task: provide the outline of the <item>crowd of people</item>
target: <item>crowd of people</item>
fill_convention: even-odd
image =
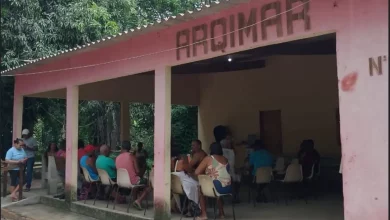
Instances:
[[[187,208],[186,216],[196,216],[199,220],[207,219],[206,206],[206,200],[199,189],[198,175],[208,175],[212,180],[216,191],[221,194],[232,194],[234,203],[240,203],[239,194],[241,182],[247,172],[252,180],[256,174],[256,170],[261,167],[273,167],[275,158],[267,149],[261,140],[257,140],[251,145],[245,166],[239,167],[235,166],[237,150],[233,137],[227,126],[220,125],[214,128],[215,142],[210,145],[209,154],[204,151],[200,140],[193,140],[191,144],[191,152],[186,155],[177,153],[179,146],[172,144],[171,172],[179,177],[187,197],[191,202]],[[78,140],[78,156],[79,166],[87,170],[92,180],[99,180],[98,169],[104,170],[114,182],[117,177],[117,169],[125,169],[128,173],[130,181],[133,185],[145,184],[144,188],[133,191],[133,206],[141,211],[143,201],[151,190],[151,186],[145,176],[148,155],[141,142],[133,150],[129,141],[122,141],[120,154],[114,159],[110,158],[111,149],[108,145],[94,146],[89,144],[85,146],[83,140]],[[22,133],[22,138],[14,141],[13,147],[9,149],[6,155],[5,162],[11,164],[24,164],[26,169],[26,178],[25,191],[29,191],[31,187],[32,173],[35,160],[35,152],[37,148],[37,143],[28,130],[24,129]],[[301,145],[297,157],[302,167],[304,177],[310,176],[313,165],[317,165],[314,169],[318,169],[320,155],[314,148],[314,140],[304,140]],[[56,158],[66,158],[66,141],[62,140],[58,146],[54,141],[47,146],[46,157],[52,156]],[[96,188],[88,189],[91,185],[83,184],[82,172],[80,168],[78,182],[78,195],[84,198],[93,195],[98,191],[105,192]],[[9,171],[11,179],[11,198],[17,201],[19,167],[17,166]],[[108,196],[112,199],[116,198],[118,203],[125,202],[125,196],[129,194],[128,190],[113,190]],[[223,201],[218,199],[219,218],[224,218]],[[173,211],[180,209],[180,198],[173,197]],[[58,173],[64,180],[66,172],[63,171]],[[110,199],[101,195],[97,195],[103,199]]]
[[[215,190],[221,194],[232,194],[234,203],[240,203],[239,194],[241,182],[244,177],[248,177],[251,183],[256,175],[256,169],[263,167],[274,167],[276,157],[268,151],[262,140],[256,140],[249,146],[247,158],[245,159],[246,163],[242,167],[234,165],[236,162],[237,148],[231,133],[226,126],[219,125],[214,128],[214,132],[215,142],[210,145],[210,153],[208,156],[202,148],[202,144],[200,140],[196,140],[192,141],[191,153],[188,155],[180,155],[173,149],[172,153],[171,168],[172,173],[180,178],[185,193],[187,197],[192,203],[189,207],[185,207],[188,216],[196,215],[198,220],[207,219],[206,206],[206,201],[199,188],[199,183],[196,178],[200,175],[208,175],[213,181]],[[304,140],[301,145],[298,153],[297,158],[302,166],[304,178],[310,176],[313,164],[317,170],[320,159],[320,155],[314,148],[314,140]],[[223,207],[223,201],[218,198],[217,203],[219,211],[219,217],[223,219],[225,215]],[[176,201],[178,198],[173,197],[172,206],[174,211],[179,210],[180,201]],[[266,198],[261,198],[262,193],[257,193],[258,197],[255,199],[259,202],[267,202]],[[265,185],[258,185],[257,192],[261,192]]]

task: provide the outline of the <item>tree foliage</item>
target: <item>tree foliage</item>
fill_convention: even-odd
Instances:
[[[49,1],[41,0],[1,0],[1,37],[2,43],[0,48],[1,60],[1,70],[10,68],[50,54],[85,44],[115,33],[145,24],[154,22],[187,10],[192,10],[207,2],[199,0],[53,0]],[[24,105],[23,127],[33,129],[42,149],[51,141],[57,141],[64,137],[65,125],[65,101],[56,99],[25,98]],[[118,145],[119,135],[119,103],[95,101],[82,101],[80,105],[79,122],[80,120],[79,137],[90,143],[109,143],[113,145]],[[153,145],[154,110],[152,104],[138,103],[131,103],[131,137],[133,143],[140,141],[144,142],[151,154]],[[191,139],[196,138],[197,108],[186,106],[172,106],[172,134],[185,151],[188,147]],[[10,146],[11,142],[13,93],[13,79],[9,77],[0,77],[0,134],[0,143],[3,149]]]

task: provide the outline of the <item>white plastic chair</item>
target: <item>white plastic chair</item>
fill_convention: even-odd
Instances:
[[[256,186],[260,185],[261,184],[265,184],[267,185],[272,181],[273,177],[272,171],[272,167],[261,167],[256,170],[256,175],[254,178],[254,182]],[[254,206],[256,206],[256,199],[254,199]],[[259,192],[256,190],[257,193],[262,193],[260,192]],[[264,190],[265,186],[263,189]],[[255,193],[254,195],[256,195]]]
[[[106,208],[108,208],[109,203],[112,190],[113,190],[113,188],[116,184],[116,182],[115,182],[111,179],[106,171],[101,169],[97,169],[98,174],[101,182],[101,185],[108,186],[109,186],[108,197],[107,205]]]
[[[301,182],[303,179],[302,166],[299,164],[294,164],[296,163],[292,164],[291,164],[287,167],[285,176],[282,182],[287,183],[294,183]]]
[[[291,164],[299,164],[299,159],[297,158],[293,158],[291,162]]]
[[[219,194],[215,188],[213,181],[208,175],[199,175],[198,177],[200,188],[201,193],[206,197],[211,198],[219,199],[221,197],[229,196],[233,197],[233,194]],[[234,206],[234,202],[232,202],[233,218],[235,220],[235,213]],[[216,211],[215,202],[214,205],[214,219],[216,219]]]
[[[285,174],[285,161],[284,157],[278,157],[276,161],[275,167],[274,167],[273,171],[274,171],[278,174]]]
[[[180,208],[181,214],[181,218],[179,219],[182,219],[184,212],[184,210],[186,206],[186,202],[188,202],[188,199],[184,191],[181,180],[180,179],[177,175],[173,174],[171,174],[171,188],[172,194],[180,195],[184,195],[185,197],[182,208],[181,206]]]
[[[90,192],[91,186],[94,184],[96,184],[97,188],[97,190],[94,201],[94,206],[95,204],[96,198],[99,192],[100,181],[99,177],[97,180],[92,179],[89,172],[85,167],[81,167],[82,169],[84,178],[87,183],[89,183],[88,191],[87,194],[91,193]],[[85,205],[88,196],[86,196],[85,199],[84,203]]]
[[[132,201],[134,189],[143,187],[146,185],[141,184],[137,185],[133,185],[130,180],[130,178],[126,169],[120,168],[118,169],[117,170],[117,188],[116,197],[114,201],[114,205],[113,209],[115,210],[115,206],[118,194],[119,194],[119,189],[122,188],[129,189],[131,190],[129,202],[127,210],[128,213],[129,211],[130,205]],[[145,216],[145,211],[144,214]],[[146,211],[146,208],[145,209]]]
[[[312,180],[314,176],[315,163],[314,165],[313,163],[311,170],[310,176],[306,177],[307,180]]]
[[[294,164],[296,163],[292,164],[291,164],[287,167],[285,176],[283,180],[280,180],[280,181],[284,186],[286,191],[287,186],[300,186],[303,180],[303,176],[302,167],[300,164]],[[286,205],[288,205],[288,203],[287,198],[285,199]],[[307,201],[305,197],[305,201],[307,204]]]

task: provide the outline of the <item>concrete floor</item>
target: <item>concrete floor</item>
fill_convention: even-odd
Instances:
[[[97,219],[81,215],[75,213],[54,208],[41,204],[36,204],[32,205],[20,206],[11,207],[7,208],[10,210],[18,213],[24,216],[32,217],[33,218],[39,220],[54,220],[52,219],[59,220],[95,220]]]
[[[316,219],[321,220],[344,220],[343,209],[343,200],[341,195],[334,194],[330,194],[322,196],[316,200],[311,199],[308,204],[301,200],[293,200],[287,207],[283,200],[279,204],[269,203],[265,204],[261,203],[254,207],[252,202],[250,205],[247,198],[247,193],[243,192],[241,193],[243,202],[235,206],[236,219],[241,220],[257,219],[276,220],[312,220]],[[9,207],[22,214],[33,217],[40,220],[52,219],[61,220],[77,220],[80,219],[91,220],[95,219],[69,212],[66,212],[40,204],[34,204],[21,207]],[[47,194],[47,190],[38,188],[40,187],[40,181],[35,180],[33,186],[34,186],[30,193],[23,194],[28,197]],[[146,212],[145,218],[153,219],[152,195],[149,195],[149,208]],[[228,200],[225,205],[225,209],[226,219],[232,219],[232,209]],[[122,212],[126,212],[127,208],[127,204],[117,204],[115,211]],[[139,211],[130,206],[130,214],[144,217],[143,211]],[[106,201],[101,201],[97,200],[95,207],[101,209],[106,209]],[[213,213],[212,208],[208,208],[208,214],[209,218],[213,219]],[[1,198],[2,208],[4,203],[9,203],[8,198]],[[172,214],[172,219],[176,220],[180,219],[179,214]],[[93,206],[93,200],[87,200],[87,206]],[[113,204],[111,201],[108,209],[113,210]],[[76,202],[83,204],[84,200]]]
[[[278,204],[271,203],[263,204],[264,203],[258,204],[254,208],[253,203],[243,202],[235,206],[236,219],[243,220],[255,219],[278,220],[330,220],[328,219],[337,220],[343,220],[343,202],[341,196],[333,195],[330,195],[319,198],[318,200],[309,200],[308,204],[301,200],[293,200],[287,207],[283,201]],[[225,208],[226,219],[233,219],[231,205],[227,201]],[[115,210],[119,212],[127,212],[127,204],[117,204]],[[130,206],[129,212],[133,215],[141,216],[144,217],[143,211],[139,211]],[[146,212],[145,217],[153,219],[153,209],[149,201],[149,208]],[[106,209],[107,201],[96,201],[96,207],[103,209]],[[213,217],[213,208],[208,208],[208,217],[212,219]],[[171,219],[179,220],[180,216],[177,214],[173,214]],[[93,200],[88,200],[87,202],[88,206],[93,204]],[[113,210],[113,205],[110,201],[109,209]],[[79,201],[78,203],[83,203],[83,201]]]

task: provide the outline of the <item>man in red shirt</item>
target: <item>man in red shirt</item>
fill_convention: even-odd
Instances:
[[[121,154],[117,156],[116,161],[116,168],[118,169],[122,168],[127,170],[132,185],[145,185],[147,184],[147,180],[142,177],[139,176],[140,172],[135,155],[130,153],[131,146],[129,141],[123,141],[122,143],[121,150]],[[147,195],[150,191],[151,190],[149,186],[146,186],[140,197],[136,200],[134,201],[133,206],[138,209],[142,211],[141,203],[142,201]],[[137,196],[137,190],[134,190],[133,196]]]

